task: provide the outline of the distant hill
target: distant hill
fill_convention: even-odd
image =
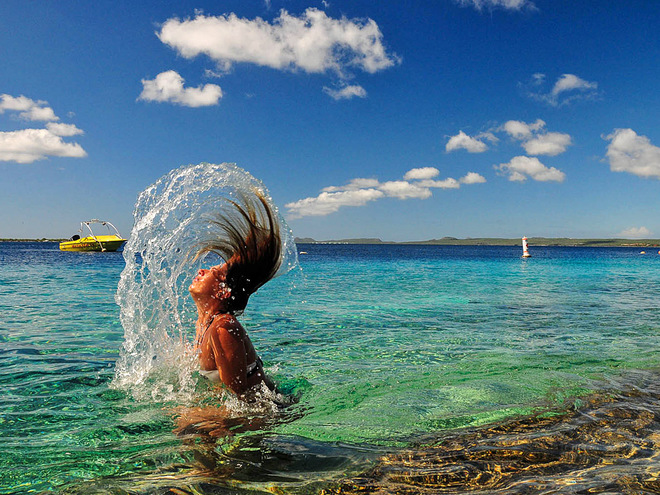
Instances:
[[[318,241],[314,239],[310,238],[300,238],[296,237],[295,240],[296,244],[398,244],[393,242],[385,242],[378,238],[354,238],[348,239],[330,240]]]
[[[512,246],[521,246],[521,238],[469,238],[461,239],[453,237],[444,237],[439,239],[433,239],[422,241],[412,241],[400,242],[386,241],[376,238],[343,239],[318,241],[311,238],[295,238],[296,244],[387,244],[410,245],[455,245]],[[660,239],[619,239],[615,238],[607,239],[584,239],[562,238],[528,237],[530,246],[560,246],[593,247],[660,247]]]

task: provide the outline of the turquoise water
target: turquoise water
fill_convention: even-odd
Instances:
[[[114,370],[125,340],[115,296],[124,261],[121,253],[62,253],[54,243],[0,243],[0,434],[4,454],[0,460],[0,493],[124,493],[165,493],[168,488],[217,494],[222,487],[233,490],[280,490],[293,493],[316,492],[332,481],[369,470],[381,457],[436,434],[452,433],[573,404],[594,392],[615,393],[638,387],[637,377],[656,377],[660,339],[660,254],[631,248],[532,248],[533,258],[521,260],[519,247],[301,245],[300,269],[273,280],[253,296],[242,320],[270,373],[286,396],[286,406],[239,406],[209,387],[184,358],[180,365],[155,366],[146,382],[149,389],[159,391],[149,396],[117,383]],[[233,411],[225,433],[211,440],[199,425],[176,434],[177,418],[196,406],[221,404]],[[184,341],[193,339],[193,320],[181,322]],[[178,379],[182,371],[189,373],[192,387]]]

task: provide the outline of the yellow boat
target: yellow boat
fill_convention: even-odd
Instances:
[[[85,225],[89,231],[90,235],[81,238],[79,234],[74,235],[67,241],[62,242],[58,245],[61,251],[87,251],[110,252],[116,251],[121,248],[127,239],[122,238],[117,229],[109,222],[94,219],[81,222],[81,226],[78,232],[82,234]],[[114,233],[103,235],[95,235],[90,225],[97,223],[102,225],[109,229],[112,228]]]

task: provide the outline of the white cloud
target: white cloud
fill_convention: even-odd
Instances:
[[[575,100],[584,99],[592,99],[598,95],[598,84],[595,82],[589,82],[573,74],[563,74],[556,81],[551,91],[547,93],[535,91],[530,91],[529,96],[535,99],[546,103],[552,106],[560,106],[565,105]],[[534,74],[532,77],[532,86],[539,87],[545,82],[545,75],[541,74]]]
[[[554,156],[565,152],[568,146],[572,145],[572,139],[569,134],[554,132],[544,132],[545,124],[543,120],[539,119],[532,123],[528,123],[512,120],[505,123],[501,128],[513,138],[522,141],[521,145],[529,155],[543,155]]]
[[[529,124],[524,122],[513,120],[508,121],[504,124],[503,129],[506,132],[513,138],[520,140],[528,139],[532,137],[532,134],[539,131],[544,128],[545,122],[540,119],[533,123]]]
[[[337,100],[346,99],[350,99],[355,97],[366,98],[367,94],[366,90],[362,87],[358,85],[348,85],[338,89],[333,89],[328,87],[324,87],[323,91],[334,99]]]
[[[417,184],[423,187],[438,189],[457,189],[462,186],[457,180],[450,177],[445,178],[447,179],[437,180],[433,180],[429,179],[425,180],[420,180]]]
[[[617,234],[617,237],[626,238],[647,238],[652,235],[651,231],[647,228],[643,226],[639,227],[632,227],[628,228]]]
[[[343,206],[362,206],[371,201],[387,197],[399,199],[425,199],[431,197],[433,188],[450,189],[458,189],[463,184],[474,184],[486,181],[482,176],[473,172],[469,172],[460,180],[449,178],[442,180],[432,180],[440,172],[434,167],[423,167],[409,170],[405,175],[403,180],[389,181],[382,183],[375,179],[359,178],[353,179],[343,186],[331,186],[323,188],[319,196],[306,198],[284,205],[288,210],[289,217],[293,219],[308,216],[320,216],[333,213]]]
[[[484,177],[477,173],[473,172],[470,172],[460,179],[459,180],[460,183],[465,184],[471,184],[484,183],[487,181]]]
[[[84,157],[88,155],[83,148],[76,143],[67,143],[63,141],[61,137],[53,133],[47,129],[25,129],[16,131],[4,132],[0,132],[0,161],[11,161],[24,164],[47,158],[48,156],[65,157]]]
[[[561,93],[569,91],[581,91],[594,90],[598,87],[597,83],[584,80],[572,74],[563,74],[556,82],[551,93],[552,95],[557,96]]]
[[[54,135],[64,137],[68,137],[76,135],[81,135],[85,133],[83,131],[72,124],[56,123],[50,122],[46,124],[46,128]]]
[[[528,0],[456,0],[461,6],[472,7],[480,11],[486,8],[501,8],[509,10],[535,9],[535,4]]]
[[[35,106],[19,114],[20,117],[30,121],[52,121],[59,120],[52,109],[53,108],[47,107],[43,107]]]
[[[456,189],[460,187],[460,183],[456,179],[450,178],[442,180],[423,180],[419,182],[419,185],[425,187],[429,188],[450,189]]]
[[[538,181],[549,181],[562,182],[565,178],[565,174],[561,171],[553,167],[549,168],[543,165],[536,157],[516,156],[508,163],[501,164],[493,168],[501,171],[505,174],[509,174],[509,180],[523,182],[528,178]]]
[[[0,97],[0,115],[6,111],[17,111],[21,119],[32,121],[57,121],[59,119],[45,101],[35,101],[22,95],[17,98],[7,94],[2,94]]]
[[[50,156],[59,157],[74,157],[78,158],[87,156],[86,152],[79,144],[66,142],[61,138],[84,134],[83,131],[72,124],[56,123],[59,119],[46,101],[33,100],[22,95],[17,97],[2,93],[0,97],[0,114],[7,112],[18,112],[18,116],[23,120],[46,122],[46,128],[39,129],[31,128],[12,131],[0,132],[0,161],[14,162],[24,164],[44,159]]]
[[[431,179],[436,176],[440,173],[438,169],[433,167],[422,167],[420,168],[414,168],[408,171],[404,176],[404,180],[414,180]]]
[[[462,131],[459,131],[459,134],[451,137],[446,145],[446,151],[449,152],[461,149],[464,149],[471,153],[481,153],[486,151],[488,147],[484,142],[476,138],[469,136]]]
[[[545,74],[541,73],[536,73],[532,75],[532,81],[534,85],[540,85],[544,83],[546,78]]]
[[[7,110],[20,111],[24,111],[30,108],[41,104],[45,104],[45,102],[36,102],[33,100],[22,95],[18,97],[14,97],[5,93],[0,96],[0,113],[5,113],[3,112]]]
[[[523,143],[522,145],[526,152],[531,155],[543,155],[554,156],[563,153],[572,142],[570,135],[556,132],[550,132],[538,136]]]
[[[379,185],[379,190],[383,191],[387,196],[402,199],[416,198],[421,199],[425,199],[431,196],[432,194],[429,188],[405,181],[389,181]]]
[[[604,139],[610,140],[606,154],[609,160],[611,170],[617,172],[627,172],[645,178],[651,177],[660,179],[660,148],[652,144],[648,137],[639,135],[631,129],[618,129]]]
[[[502,125],[492,130],[496,132],[503,132],[520,143],[528,155],[540,155],[553,156],[563,153],[572,143],[572,138],[569,134],[557,132],[547,132],[545,128],[546,124],[544,120],[538,119],[531,123],[515,120],[509,120]],[[467,135],[462,130],[456,135],[450,138],[446,146],[446,151],[450,152],[459,149],[465,149],[470,153],[486,152],[489,148],[485,140],[495,143],[500,140],[491,132],[483,132],[473,137]],[[519,181],[525,178],[516,175]]]
[[[474,137],[480,140],[485,139],[492,142],[492,143],[496,143],[500,141],[499,140],[493,133],[493,132],[488,131],[486,132],[482,132]]]
[[[374,189],[361,189],[335,192],[323,192],[316,197],[311,197],[299,200],[285,205],[291,218],[300,218],[304,216],[323,216],[335,212],[343,206],[362,206],[369,202],[384,196],[384,192]]]
[[[202,87],[192,87],[184,88],[184,79],[176,72],[171,70],[158,74],[154,80],[142,79],[143,90],[138,99],[146,101],[167,102],[173,103],[189,107],[197,107],[217,105],[222,95],[222,91],[219,86],[212,84],[207,84]]]
[[[259,18],[252,20],[240,18],[234,14],[215,16],[198,15],[193,19],[180,20],[174,17],[165,22],[157,34],[160,40],[174,49],[184,57],[191,58],[204,54],[216,61],[222,70],[229,70],[234,63],[249,63],[281,70],[300,70],[310,73],[334,72],[342,77],[346,68],[356,68],[370,73],[374,73],[392,66],[400,61],[396,56],[388,54],[382,42],[383,36],[376,22],[370,19],[363,20],[335,19],[328,17],[324,12],[314,8],[309,8],[298,17],[283,10],[271,23]]]
[[[329,186],[321,190],[324,192],[353,191],[360,189],[371,188],[376,188],[380,186],[380,182],[376,179],[366,178],[354,178],[347,184],[343,186]]]

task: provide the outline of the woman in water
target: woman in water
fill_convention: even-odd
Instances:
[[[273,211],[261,192],[255,191],[255,198],[241,197],[242,204],[229,200],[235,210],[233,215],[221,215],[211,224],[220,229],[221,234],[215,239],[202,243],[194,259],[212,251],[224,259],[225,263],[206,269],[201,269],[191,283],[189,291],[197,307],[198,315],[196,330],[195,348],[199,354],[201,373],[209,379],[223,384],[238,396],[263,383],[272,390],[275,386],[265,375],[262,362],[245,330],[236,318],[245,309],[250,295],[276,275],[282,260],[280,227]]]

